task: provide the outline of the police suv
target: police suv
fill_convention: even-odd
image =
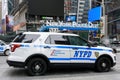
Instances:
[[[7,45],[4,41],[0,40],[0,54],[8,56],[9,54],[9,50],[10,48],[8,43]]]
[[[9,66],[26,68],[29,74],[30,75],[34,76],[36,75],[40,75],[44,74],[47,70],[49,68],[57,64],[60,65],[62,64],[72,66],[77,65],[79,64],[83,66],[84,64],[85,66],[87,65],[95,67],[93,68],[100,72],[108,72],[116,63],[116,55],[111,48],[100,46],[96,46],[87,41],[83,39],[79,36],[75,34],[65,33],[60,33],[42,32],[25,32],[17,36],[11,44],[11,53],[8,57],[7,62]]]

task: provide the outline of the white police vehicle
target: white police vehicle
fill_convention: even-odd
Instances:
[[[0,54],[6,55],[6,56],[10,54],[9,52],[10,48],[10,46],[4,42],[5,41],[0,40]]]
[[[110,70],[116,63],[116,55],[111,48],[105,47],[98,47],[91,44],[87,41],[75,34],[63,33],[59,33],[41,32],[24,32],[24,33],[20,35],[15,38],[14,42],[11,43],[11,52],[10,56],[8,56],[7,62],[9,66],[27,68],[28,73],[31,75],[40,75],[44,74],[47,70],[49,68],[57,64],[60,65],[58,64],[70,65],[68,66],[72,65],[73,66],[77,64],[77,65],[79,64],[92,66],[98,71],[102,72],[106,72]]]

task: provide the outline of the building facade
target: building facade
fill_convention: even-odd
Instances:
[[[33,30],[33,31],[37,29],[38,30],[40,23],[41,16],[37,15],[32,15],[28,13],[29,10],[27,9],[31,7],[29,7],[29,2],[27,2],[31,0],[8,0],[8,7],[9,5],[8,10],[9,15],[15,16],[14,17],[14,21],[15,21],[14,23],[15,25],[21,22],[26,22],[26,26],[21,28],[20,30],[25,30],[29,31]],[[78,23],[87,23],[88,21],[88,11],[91,7],[91,0],[64,0],[64,20],[66,20],[66,16],[74,16],[75,18],[74,22],[75,21]],[[47,16],[47,18],[51,19],[52,18]],[[55,15],[54,18],[55,19],[57,19]]]
[[[115,35],[116,37],[116,34],[119,38],[120,40],[119,34],[120,36],[120,0],[110,0],[112,1],[108,4],[105,5],[109,7],[107,7],[108,21],[108,34],[111,35]]]
[[[7,1],[9,0],[2,0],[2,10],[1,11],[2,13],[1,20],[2,18],[1,22],[2,20],[1,24],[2,23],[1,27],[1,31],[0,32],[2,33],[6,33],[6,15],[8,15],[8,6]]]
[[[57,3],[60,2],[59,5],[62,6],[60,5],[62,2],[62,0],[60,1],[52,0],[55,1],[55,3],[53,3],[48,0],[41,1],[37,0],[36,2],[37,2],[36,4],[34,0],[34,3],[33,0],[11,0],[9,1],[8,2],[9,9],[8,12],[9,10],[9,15],[10,15],[14,16],[14,25],[16,25],[22,22],[26,22],[26,25],[23,27],[19,29],[22,31],[35,31],[39,30],[40,26],[40,22],[44,17],[44,19],[46,18],[51,20],[52,19],[57,20],[61,20],[62,18],[61,14],[62,15],[61,11],[59,11],[61,9],[62,10],[61,7],[58,6],[54,7],[54,8],[58,7],[56,8],[61,8],[56,10],[58,10],[58,12],[53,11],[56,9],[54,9],[50,10],[50,14],[49,12],[46,12],[45,11],[46,7],[47,7],[50,9],[47,10],[52,9],[50,8],[49,7],[52,3],[53,5],[57,5],[56,4],[57,1]],[[45,7],[39,7],[40,4],[38,3],[42,2],[45,4],[40,6],[42,6],[46,5]],[[44,12],[48,14],[48,16],[44,15],[43,14],[42,16],[42,12]],[[42,10],[38,10],[34,9],[37,7],[40,9],[41,9]],[[64,2],[63,4],[63,15],[64,13]],[[33,10],[39,11],[34,13],[32,12],[34,12]],[[48,1],[51,3],[49,4],[49,3],[46,2]],[[37,6],[35,7],[35,4],[39,6]],[[58,16],[56,15],[55,14],[55,13],[59,15]],[[53,15],[51,14],[52,12],[53,14]],[[44,8],[44,11],[42,11],[43,10]],[[48,7],[47,4],[48,5],[49,5]],[[41,14],[39,14],[40,12]]]
[[[77,19],[77,12],[78,4],[78,0],[64,0],[64,19],[65,21],[69,21],[69,22],[72,21],[70,22],[75,21],[76,23]],[[70,20],[70,19],[71,19],[72,20]]]
[[[2,0],[0,0],[0,11],[2,11]],[[2,20],[2,12],[0,12],[0,20]]]
[[[27,11],[27,0],[8,0],[8,15],[14,17],[13,20],[14,21],[14,25],[17,25],[23,22],[26,22],[25,15],[25,14]],[[26,24],[25,26],[20,28],[21,31],[25,31],[26,29]]]
[[[77,22],[80,23],[87,23],[88,21],[88,11],[91,7],[91,3],[90,5],[91,1],[92,0],[78,0],[78,4],[77,17]]]
[[[8,13],[8,8],[7,1],[9,0],[2,0],[2,18],[3,20]]]
[[[77,10],[78,6],[77,8],[78,4],[78,0],[64,0],[64,14],[67,15],[76,15],[77,11]]]
[[[65,0],[65,6],[64,4],[65,8],[64,6],[65,10],[64,8],[65,16],[65,17],[69,15],[70,16],[71,15],[75,15],[76,17],[76,22],[79,23],[87,23],[88,21],[88,11],[91,7],[91,1],[93,0]]]
[[[103,0],[105,1],[104,3],[105,7],[104,5],[105,9],[106,21],[106,26],[105,26],[107,29],[106,28],[107,32],[106,34],[110,37],[112,38],[115,37],[120,40],[120,0]],[[93,5],[91,6],[96,7],[97,5],[101,5],[102,1],[102,0],[93,0]]]

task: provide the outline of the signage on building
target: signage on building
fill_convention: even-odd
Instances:
[[[53,17],[44,17],[43,15],[42,20],[53,20]]]
[[[101,19],[102,13],[102,7],[100,5],[99,7],[91,8],[93,9],[89,10],[88,15],[88,20],[89,22],[93,22]]]
[[[75,22],[69,22],[65,23],[61,21],[62,22],[58,21],[60,22],[51,22],[47,21],[45,25],[48,26],[56,26],[61,27],[59,26],[64,27],[78,27],[91,28],[98,28],[99,26],[99,24],[94,24],[90,22],[89,23],[85,23],[79,24]]]
[[[49,28],[49,32],[59,32],[59,29],[57,28]]]
[[[71,16],[66,16],[66,19],[65,20],[69,22],[69,21],[73,22],[71,21],[76,21],[76,15],[69,15]]]

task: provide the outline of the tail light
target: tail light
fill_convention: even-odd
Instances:
[[[20,47],[20,44],[12,44],[11,47],[11,52],[14,52],[15,50],[15,49]]]

